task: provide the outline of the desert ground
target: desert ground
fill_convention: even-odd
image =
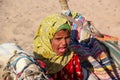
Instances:
[[[61,12],[61,8],[59,2],[59,0],[0,0],[0,44],[8,42],[12,43],[16,43],[25,50],[29,52],[32,52],[33,42],[34,36],[37,29],[41,21],[48,15]],[[93,22],[95,26],[100,32],[110,35],[118,37],[120,37],[120,0],[81,0],[68,0],[69,7],[71,11],[74,11],[80,13],[86,17],[86,19],[87,19]]]
[[[36,31],[41,21],[48,15],[61,12],[61,8],[59,2],[59,0],[0,0],[0,44],[5,43],[16,43],[22,48],[26,51],[32,53],[33,45],[33,41],[35,34]],[[102,33],[107,34],[113,36],[119,37],[120,39],[120,0],[68,0],[69,7],[71,11],[74,11],[79,13],[85,16],[87,20],[88,20],[92,21],[97,29]]]

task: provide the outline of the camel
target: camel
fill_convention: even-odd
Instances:
[[[0,45],[0,73],[3,73],[1,74],[0,75],[0,80],[48,80],[48,77],[46,76],[44,71],[34,58],[34,55],[31,53],[29,53],[20,48],[17,44],[13,43],[4,43]]]

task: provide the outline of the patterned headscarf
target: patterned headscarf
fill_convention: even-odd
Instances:
[[[34,54],[45,63],[49,74],[55,73],[59,71],[69,62],[73,55],[73,52],[70,50],[66,51],[66,53],[62,56],[57,55],[55,52],[54,53],[51,46],[51,42],[50,42],[56,32],[60,31],[58,30],[66,29],[70,31],[71,31],[71,29],[67,20],[67,19],[62,16],[63,15],[58,14],[54,14],[52,15],[51,15],[45,18],[41,23],[36,33],[36,35],[34,39]]]

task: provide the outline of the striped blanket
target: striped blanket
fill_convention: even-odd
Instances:
[[[104,36],[104,38],[98,38],[97,36],[97,39],[101,41],[106,47],[108,54],[110,54],[110,55],[114,62],[117,66],[118,67],[120,68],[120,45],[118,44],[119,38],[116,37],[103,34]]]
[[[92,68],[90,67],[91,68],[88,67],[91,72],[92,73],[96,75],[98,79],[103,80],[120,80],[120,46],[116,43],[118,43],[118,38],[112,36],[104,35],[104,37],[100,39],[99,37],[101,49],[102,48],[106,50],[105,51],[101,53],[98,57],[99,57],[99,59],[97,58],[93,58],[95,57],[89,58],[88,56],[88,60],[92,65],[93,67]],[[94,51],[95,51],[97,47],[94,47]],[[98,54],[98,53],[99,52],[95,53]]]
[[[80,58],[82,61],[82,66],[90,72],[90,74],[94,74],[94,76],[95,80],[97,79],[95,78],[102,80],[119,80],[120,78],[120,61],[119,63],[120,59],[120,48],[118,44],[117,46],[117,40],[114,40],[114,37],[112,37],[112,36],[106,39],[105,38],[107,37],[104,37],[100,39],[100,38],[98,39],[94,38],[90,38],[79,43],[79,42],[75,40],[75,36],[72,36],[71,39],[70,45],[71,49],[75,51],[79,56],[80,54]],[[74,30],[72,31],[73,35],[75,35],[75,31]],[[91,80],[89,79],[85,77],[87,80]],[[112,38],[113,40],[111,40]]]

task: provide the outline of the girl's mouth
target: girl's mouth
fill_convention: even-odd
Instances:
[[[59,50],[57,50],[61,53],[64,53],[66,50],[65,46],[64,48],[59,48]]]

